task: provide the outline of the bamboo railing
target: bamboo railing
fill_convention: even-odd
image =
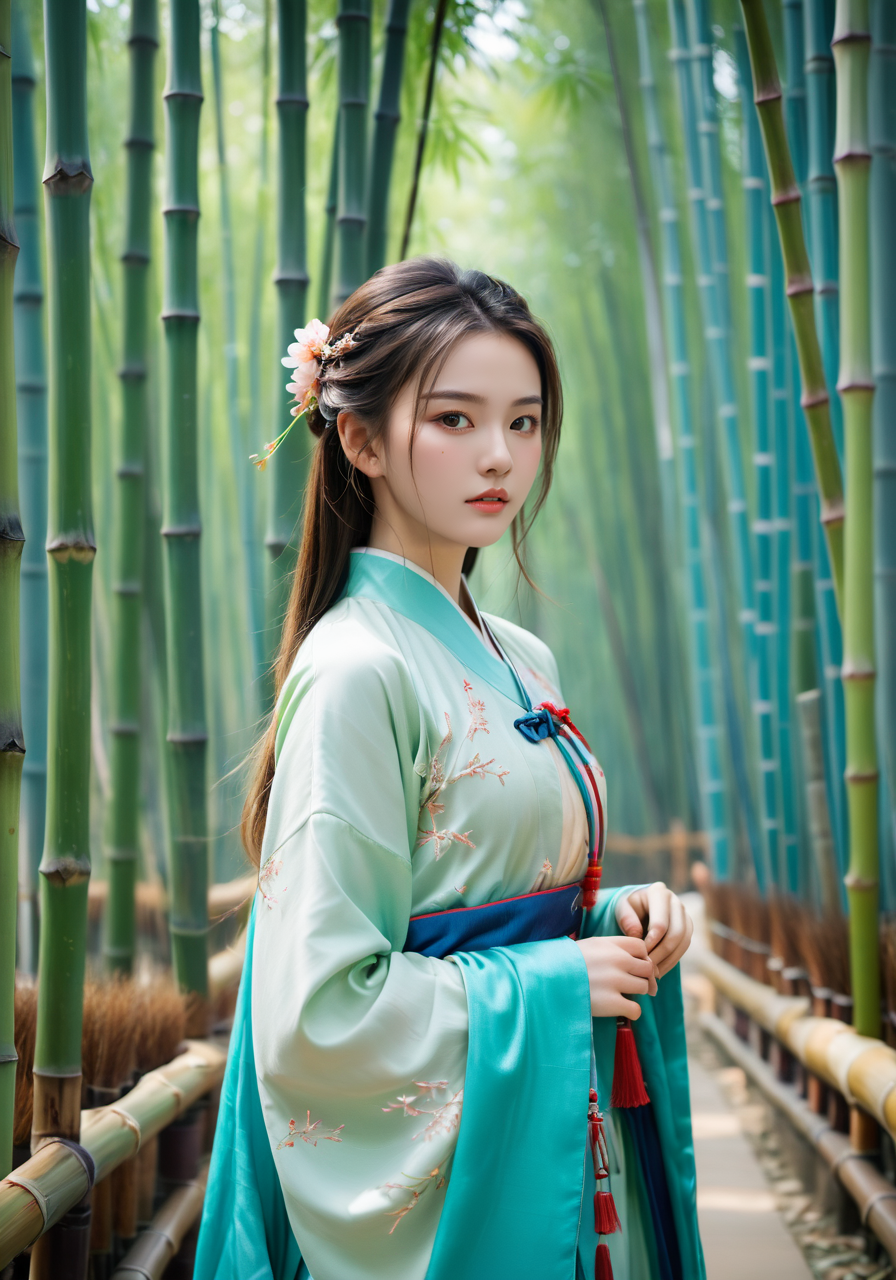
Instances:
[[[85,1196],[91,1186],[103,1180],[223,1079],[227,1050],[209,1041],[186,1041],[186,1050],[166,1066],[147,1073],[132,1090],[114,1104],[82,1112],[80,1145],[83,1155],[75,1147],[51,1140],[0,1183],[0,1270],[44,1233]],[[92,1161],[93,1178],[88,1170]]]
[[[150,1224],[123,1258],[114,1272],[111,1280],[155,1280],[162,1277],[169,1263],[180,1250],[186,1236],[201,1212],[205,1194],[209,1166],[205,1164],[195,1180],[177,1188],[166,1200]]]
[[[859,1035],[851,1025],[835,1018],[812,1016],[809,998],[781,995],[771,987],[752,979],[710,951],[700,951],[697,958],[701,970],[717,990],[784,1046],[808,1070],[841,1093],[851,1105],[859,1107],[874,1118],[896,1141],[896,1050],[875,1038]]]
[[[869,1128],[875,1122],[896,1140],[896,1051],[881,1040],[859,1034],[852,1025],[831,1017],[812,1016],[809,997],[781,995],[772,987],[749,977],[708,949],[697,951],[698,966],[717,992],[782,1046],[809,1073],[842,1096],[850,1108],[850,1136],[837,1132],[821,1115],[793,1098],[772,1077],[771,1069],[718,1019],[710,1014],[711,1025],[705,1027],[730,1055],[813,1144],[856,1203],[863,1223],[871,1228],[896,1263],[896,1190],[870,1160]]]

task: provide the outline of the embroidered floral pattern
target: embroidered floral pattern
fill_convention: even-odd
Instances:
[[[271,855],[262,866],[258,879],[258,887],[266,906],[270,909],[279,904],[279,896],[286,891],[285,886],[279,886],[275,884],[283,865],[281,860],[276,859],[276,855]]]
[[[431,1108],[413,1105],[422,1100],[435,1101],[435,1093],[448,1088],[448,1081],[427,1082],[414,1080],[413,1084],[422,1092],[411,1095],[399,1095],[396,1101],[381,1109],[385,1112],[402,1110],[405,1115],[416,1117],[427,1116],[431,1118],[424,1128],[414,1135],[412,1140],[422,1137],[424,1141],[431,1141],[434,1137],[442,1135],[447,1136],[456,1130],[459,1126],[463,1097],[463,1089],[459,1090],[448,1101]]]
[[[464,678],[464,688],[467,695],[468,706],[470,713],[470,725],[467,731],[466,738],[472,741],[477,731],[489,732],[487,721],[485,717],[485,702],[474,698],[471,683]]]
[[[495,757],[483,762],[478,752],[469,759],[465,767],[449,773],[445,756],[454,739],[449,712],[445,712],[447,730],[430,765],[426,793],[420,808],[421,818],[425,810],[431,826],[421,831],[417,847],[432,843],[435,860],[439,860],[451,843],[463,844],[470,848],[476,847],[470,838],[471,831],[461,833],[439,825],[439,819],[446,810],[442,798],[445,788],[465,778],[495,776],[502,786],[510,770],[490,767],[495,764]],[[484,701],[474,697],[471,683],[465,679],[464,684],[470,717],[465,739],[471,742],[478,731],[489,733]]]
[[[396,1219],[389,1231],[389,1235],[393,1234],[400,1222],[418,1203],[425,1191],[434,1186],[436,1190],[443,1189],[447,1181],[441,1173],[442,1164],[435,1167],[428,1175],[414,1178],[406,1174],[400,1175],[408,1181],[404,1183],[391,1183],[383,1184],[381,1190],[402,1190],[412,1192],[410,1201],[397,1210],[387,1211],[385,1215]]]
[[[306,1123],[304,1127],[299,1129],[294,1119],[289,1120],[288,1134],[278,1143],[276,1150],[294,1147],[297,1139],[315,1148],[320,1140],[336,1142],[342,1142],[341,1131],[345,1128],[344,1124],[335,1129],[322,1128],[322,1120],[310,1121],[310,1109],[306,1114]]]

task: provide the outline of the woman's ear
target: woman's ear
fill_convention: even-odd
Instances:
[[[366,426],[357,415],[350,411],[343,411],[338,414],[336,425],[343,450],[350,463],[369,478],[378,478],[384,474],[380,452],[375,444],[370,442]]]

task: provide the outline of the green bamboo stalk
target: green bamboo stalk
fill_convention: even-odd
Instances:
[[[842,602],[843,576],[843,534],[844,516],[842,478],[832,430],[828,394],[814,314],[812,274],[803,233],[800,205],[801,199],[793,169],[782,113],[782,96],[772,44],[761,0],[741,0],[754,80],[755,100],[763,137],[771,185],[772,199],[784,263],[786,291],[797,345],[803,390],[802,401],[811,438],[818,486],[821,497],[821,518],[827,539],[838,599]]]
[[[871,11],[872,48],[870,67],[870,148],[874,157],[871,174],[872,298],[873,373],[877,387],[874,405],[875,614],[877,625],[879,737],[886,784],[884,802],[890,830],[896,837],[896,245],[893,234],[893,220],[896,209],[896,7],[885,0],[874,0]]]
[[[263,40],[261,90],[261,127],[259,139],[259,172],[257,194],[255,239],[249,313],[248,357],[249,403],[255,409],[262,404],[262,315],[266,291],[265,256],[269,233],[270,182],[269,144],[270,130],[271,36],[272,0],[263,0]],[[252,533],[252,558],[249,576],[256,592],[262,595],[257,608],[254,626],[260,628],[265,624],[259,615],[263,613],[263,559],[260,552],[259,489],[251,481],[245,488],[246,522]],[[254,680],[259,688],[263,687],[265,676],[266,647],[264,630],[260,630],[254,647],[255,667]],[[245,459],[241,453],[236,460],[236,465],[244,467]],[[256,443],[246,435],[250,444]]]
[[[306,48],[306,0],[278,0],[278,93],[276,101],[279,130],[279,176],[277,202],[277,264],[274,277],[277,294],[274,418],[271,438],[276,438],[290,420],[289,395],[280,358],[293,338],[294,330],[304,324],[308,285],[305,206],[307,89]],[[285,612],[297,550],[295,534],[300,514],[310,444],[299,429],[291,431],[268,465],[273,469],[272,491],[269,499],[266,544],[269,554],[266,621],[268,665],[276,647]]]
[[[770,374],[773,362],[768,326],[770,310],[770,249],[765,212],[768,196],[760,132],[752,98],[749,60],[743,30],[737,26],[734,37],[741,88],[743,156],[742,166],[747,244],[747,289],[750,345],[747,363],[751,391],[753,426],[753,455],[756,491],[756,517],[753,523],[756,575],[755,580],[756,622],[755,626],[756,678],[754,705],[759,753],[761,816],[768,863],[778,883],[781,877],[780,766],[775,712],[774,683],[779,635],[775,613],[776,578],[774,501],[777,465],[772,416],[772,393]]]
[[[718,654],[732,762],[744,812],[751,814],[753,786],[742,741],[745,726],[741,723],[740,701],[733,686],[734,667],[742,664],[750,697],[754,691],[754,631],[753,570],[742,469],[732,351],[728,329],[723,321],[721,281],[725,275],[711,244],[708,205],[718,197],[713,196],[710,176],[704,174],[704,159],[715,160],[715,151],[706,139],[701,150],[700,135],[716,133],[714,92],[710,83],[710,94],[698,116],[684,0],[669,0],[668,9],[673,46],[669,55],[674,67],[684,147],[692,248],[715,412],[727,462],[727,506],[735,560],[735,577],[743,651],[733,664],[720,635]],[[757,883],[762,888],[773,879],[765,843],[752,820],[747,822],[749,841]],[[708,549],[713,577],[718,577],[716,541]],[[722,626],[726,623],[723,598],[716,601]],[[708,475],[715,476],[708,457],[704,464]],[[701,98],[707,97],[701,71]],[[706,488],[706,510],[713,510]]]
[[[200,520],[197,466],[197,343],[199,319],[197,244],[199,209],[198,176],[198,140],[202,93],[200,62],[200,13],[198,0],[171,0],[167,79],[164,93],[167,165],[166,204],[164,210],[164,278],[163,319],[167,369],[162,484],[164,569],[168,695],[166,786],[168,790],[170,927],[174,970],[180,989],[204,996],[207,990],[207,890],[209,875],[203,637],[200,580]]]
[[[219,192],[220,241],[219,247],[223,306],[226,413],[235,477],[239,521],[245,566],[249,644],[254,670],[260,670],[263,659],[263,629],[261,615],[262,600],[256,569],[258,560],[255,543],[254,514],[249,494],[255,492],[255,477],[245,463],[246,434],[243,423],[237,331],[236,286],[234,263],[230,188],[224,122],[224,99],[220,44],[220,1],[212,0],[212,21],[210,37]]]
[[[827,387],[836,385],[839,360],[839,304],[838,223],[836,182],[833,167],[835,106],[834,64],[830,44],[833,32],[834,0],[804,0],[805,69],[808,115],[807,230],[815,284],[815,311]],[[842,635],[826,542],[815,528],[812,538],[821,667],[820,684],[824,692],[825,761],[832,826],[842,869],[846,869],[845,717],[840,668],[842,661]],[[842,411],[839,396],[833,394],[830,405],[832,426],[840,460],[843,453]]]
[[[792,734],[792,686],[793,564],[797,537],[794,527],[798,498],[794,490],[794,472],[797,435],[806,433],[799,397],[798,361],[793,331],[786,313],[786,302],[782,289],[775,291],[774,304],[783,321],[785,332],[785,371],[786,413],[781,420],[784,432],[775,448],[777,457],[776,512],[777,533],[776,546],[777,568],[776,614],[780,636],[776,668],[776,699],[782,799],[783,857],[789,891],[795,894],[805,893],[805,868],[799,829],[799,809]],[[784,114],[797,183],[804,196],[807,172],[807,135],[803,21],[803,0],[785,0],[784,11],[786,82],[784,93]],[[781,262],[780,248],[775,244],[776,264]],[[771,211],[766,204],[765,216],[771,223]]]
[[[850,954],[855,1028],[860,1034],[876,1036],[880,1028],[878,792],[878,768],[875,729],[875,665],[874,642],[872,421],[874,393],[871,339],[869,204],[870,155],[868,131],[868,68],[871,42],[868,0],[837,0],[833,46],[837,85],[837,113],[834,162],[838,186],[841,279],[840,368],[838,386],[843,406],[848,519],[845,540],[845,592],[842,598],[844,655],[842,673],[846,706],[847,767],[846,778],[849,819],[850,868],[845,879],[849,908]]]
[[[404,260],[408,253],[409,246],[418,196],[429,123],[431,113],[441,41],[447,7],[447,0],[438,0],[434,14],[429,66],[422,113],[418,133],[417,145],[413,173],[400,250],[400,259]]]
[[[262,388],[261,365],[262,317],[264,290],[264,260],[270,195],[269,162],[271,52],[271,19],[272,0],[263,0],[263,33],[260,112],[262,122],[259,137],[259,171],[257,193],[255,234],[250,302],[249,343],[249,367],[250,403],[257,406],[261,401]]]
[[[338,18],[339,172],[337,217],[336,270],[333,305],[341,304],[365,279],[366,190],[367,170],[367,110],[369,97],[371,0],[339,0]]]
[[[659,487],[661,535],[653,543],[656,552],[647,559],[647,571],[654,570],[650,598],[655,610],[656,629],[666,637],[666,654],[671,667],[680,671],[685,664],[684,641],[679,629],[680,603],[677,597],[681,543],[676,485],[676,469],[671,422],[670,388],[659,275],[640,163],[636,150],[631,114],[617,52],[612,22],[606,0],[596,0],[596,7],[604,31],[634,205],[638,261],[641,277],[654,444]],[[676,680],[653,686],[660,697],[649,713],[653,723],[676,724],[689,744],[692,739],[690,722],[691,704],[680,696],[681,682]],[[664,780],[658,779],[658,790],[666,799],[666,805],[659,808],[664,825],[670,812],[683,812],[676,801],[686,790],[687,751],[663,758]],[[651,456],[636,450],[634,432],[627,432],[625,438],[632,456],[632,473],[637,483],[643,477]],[[610,273],[605,273],[609,298],[614,293]],[[611,331],[618,340],[620,333],[610,313]]]
[[[78,1139],[80,1124],[82,997],[86,952],[87,892],[90,870],[90,829],[89,825],[92,572],[95,548],[92,524],[90,446],[91,293],[90,288],[90,199],[93,180],[88,153],[86,61],[87,48],[86,5],[72,0],[47,0],[45,7],[45,79],[47,95],[47,145],[44,178],[49,316],[49,486],[47,548],[49,555],[49,709],[46,837],[40,869],[40,934],[32,1144],[38,1146],[49,1134]],[[40,1244],[32,1254],[32,1276],[44,1276],[47,1259]]]
[[[716,879],[727,879],[730,873],[729,830],[716,690],[717,675],[713,667],[703,549],[692,408],[692,371],[689,353],[678,216],[652,65],[646,0],[633,0],[639,54],[640,84],[651,164],[651,172],[662,242],[663,285],[669,369],[677,427],[678,474],[689,630],[692,694],[697,735],[698,768],[702,806],[702,823],[710,842],[711,863]]]
[[[127,156],[125,243],[123,252],[124,328],[120,377],[122,389],[122,421],[113,524],[115,567],[113,594],[114,669],[110,701],[110,788],[106,819],[106,855],[109,890],[103,951],[110,970],[131,973],[135,951],[135,892],[139,843],[142,588],[145,512],[145,457],[148,420],[148,291],[151,248],[152,180],[155,112],[154,69],[158,40],[158,0],[133,0],[130,31],[130,99]]]
[[[396,135],[401,118],[400,105],[408,21],[411,0],[390,0],[386,24],[386,37],[379,99],[376,113],[372,148],[367,223],[367,275],[371,275],[385,264],[387,255],[389,199]]]
[[[338,198],[339,160],[339,115],[337,111],[333,135],[327,199],[324,211],[324,230],[320,272],[318,284],[318,317],[323,318],[330,314],[335,246],[336,217]]]
[[[27,24],[20,4],[14,0],[12,8],[12,107],[15,225],[20,244],[14,282],[16,384],[22,524],[28,535],[22,555],[20,647],[23,725],[28,749],[23,766],[19,840],[18,966],[26,973],[36,974],[39,921],[37,906],[38,867],[43,849],[46,805],[48,600],[46,540],[47,518],[47,399],[43,317],[43,285],[38,194],[40,189],[35,141],[33,97],[36,78]]]
[[[808,157],[806,184],[807,200],[807,228],[815,286],[815,310],[827,386],[835,386],[838,374],[839,356],[839,275],[837,193],[833,164],[836,99],[834,62],[831,50],[835,0],[805,0],[803,13],[804,29]],[[839,400],[835,395],[830,406],[832,425],[839,456],[842,460],[843,444],[842,412]]]
[[[716,406],[724,452],[725,477],[740,619],[743,628],[748,690],[753,686],[752,669],[755,650],[753,627],[755,622],[754,571],[742,460],[736,380],[734,374],[734,350],[724,197],[716,97],[712,68],[712,37],[709,0],[686,0],[699,150],[694,164],[699,174],[698,186],[702,191],[707,239],[700,268],[701,278],[708,267],[708,277],[700,292],[706,296],[704,322],[714,375]],[[680,38],[685,36],[680,0],[673,5],[678,11]]]
[[[0,127],[0,655],[0,876],[0,1177],[5,1177],[12,1167],[16,1062],[14,1013],[19,815],[22,769],[25,747],[21,716],[19,653],[19,580],[24,539],[18,507],[17,438],[13,284],[19,248],[15,230],[13,204],[11,1],[0,0],[0,120],[6,123]]]

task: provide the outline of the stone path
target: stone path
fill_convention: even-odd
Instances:
[[[775,1207],[775,1199],[735,1111],[731,1108],[714,1076],[693,1056],[689,1063],[698,1187],[698,1213],[707,1267],[707,1280],[812,1280],[806,1262]]]

